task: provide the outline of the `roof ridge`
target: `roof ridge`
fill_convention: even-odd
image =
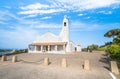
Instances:
[[[43,37],[47,35],[51,35],[55,37],[59,37],[51,32],[47,32],[40,37]]]

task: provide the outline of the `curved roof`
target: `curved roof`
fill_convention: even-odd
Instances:
[[[38,39],[34,42],[60,42],[61,40],[62,39],[58,36],[57,36],[50,32],[48,32],[43,35],[36,38]]]

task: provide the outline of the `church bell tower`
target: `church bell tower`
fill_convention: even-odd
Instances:
[[[67,16],[64,16],[62,27],[62,32],[61,30],[60,37],[61,37],[63,42],[67,42],[66,48],[66,52],[70,52],[70,43],[69,30],[69,25],[68,21]]]
[[[62,30],[60,34],[61,38],[62,36],[62,41],[67,42],[69,42],[69,28],[67,16],[64,16],[62,28]]]

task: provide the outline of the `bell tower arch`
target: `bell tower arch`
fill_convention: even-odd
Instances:
[[[70,43],[69,30],[69,24],[67,16],[64,16],[62,27],[62,32],[61,30],[60,37],[61,37],[63,42],[67,42],[66,51],[69,52],[70,50]]]
[[[62,27],[62,32],[61,30],[60,36],[62,37],[62,41],[67,42],[69,41],[69,26],[67,16],[64,16]]]

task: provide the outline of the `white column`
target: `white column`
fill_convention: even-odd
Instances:
[[[41,45],[41,53],[43,50],[43,45]]]
[[[63,46],[63,49],[66,53],[66,48],[65,43]]]
[[[37,46],[35,44],[35,53],[37,50]]]
[[[57,45],[55,45],[55,51],[57,51]]]
[[[50,45],[48,45],[48,51],[50,51]]]

